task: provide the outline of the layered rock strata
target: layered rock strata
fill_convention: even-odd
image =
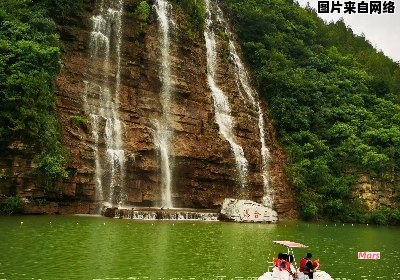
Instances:
[[[231,108],[235,141],[242,147],[248,163],[248,171],[245,189],[240,185],[235,162],[229,143],[221,137],[215,118],[213,102],[207,79],[207,60],[205,40],[202,31],[194,35],[188,31],[188,16],[175,4],[171,14],[173,24],[170,31],[170,43],[171,91],[169,124],[174,133],[170,143],[170,156],[173,162],[172,197],[174,207],[209,208],[219,208],[226,197],[243,198],[261,202],[264,194],[261,148],[258,124],[260,114],[245,102],[236,84],[234,63],[230,60],[228,43],[222,34],[217,34],[217,64],[215,76],[218,86],[227,96]],[[122,40],[121,49],[119,97],[117,108],[122,127],[122,137],[125,159],[124,191],[126,204],[141,206],[161,206],[161,161],[154,137],[155,127],[154,120],[162,119],[162,106],[160,99],[162,83],[160,79],[161,55],[159,32],[154,10],[148,24],[140,24],[135,14],[139,1],[127,0],[124,4],[122,20]],[[59,201],[82,201],[90,204],[96,202],[96,176],[95,140],[92,133],[93,123],[85,110],[83,99],[85,84],[89,77],[101,81],[104,77],[91,71],[89,44],[92,16],[97,11],[89,9],[78,18],[70,18],[60,27],[61,39],[64,44],[63,69],[57,80],[57,111],[61,122],[63,142],[70,152],[69,170],[70,178],[61,183],[58,197]],[[295,214],[292,192],[285,179],[284,168],[285,157],[275,140],[274,130],[268,117],[265,104],[261,103],[265,119],[266,143],[272,153],[269,168],[271,187],[274,191],[274,207],[282,216]],[[31,178],[24,179],[32,162],[17,163],[10,159],[14,169],[18,169],[20,179],[13,192],[41,197],[43,192]],[[80,124],[71,123],[71,116],[83,116],[87,121]],[[97,146],[101,148],[107,144],[100,137]],[[90,212],[93,207],[85,211],[80,208],[76,212]],[[111,71],[110,75],[117,75]],[[118,192],[118,187],[113,191]]]

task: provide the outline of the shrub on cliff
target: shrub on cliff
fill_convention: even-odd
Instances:
[[[370,221],[372,223],[383,225],[396,225],[400,224],[400,210],[395,208],[390,208],[383,206],[371,212]]]
[[[140,1],[135,11],[135,14],[136,16],[141,22],[146,23],[148,22],[150,16],[151,10],[151,8],[147,1],[143,0],[141,1]]]
[[[171,0],[179,5],[188,17],[188,23],[187,21],[188,28],[188,32],[189,36],[194,37],[198,34],[202,33],[205,27],[206,13],[206,8],[204,0],[195,0],[197,1],[189,0]]]
[[[21,198],[12,196],[13,197],[8,197],[1,201],[0,202],[0,214],[7,215],[16,214],[21,212],[24,204]]]

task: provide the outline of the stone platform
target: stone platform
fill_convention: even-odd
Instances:
[[[112,218],[143,220],[159,220],[204,221],[227,221],[238,222],[261,223],[274,223],[278,221],[277,212],[256,202],[248,200],[241,200],[228,198],[225,199],[221,209],[204,209],[182,208],[172,208],[168,209],[162,208],[130,208],[132,209],[112,207],[104,208],[103,215]]]
[[[219,211],[216,209],[198,209],[176,208],[171,209],[149,208],[137,208],[127,209],[111,208],[107,208],[104,213],[104,216],[114,218],[128,219],[141,220],[161,220],[202,221],[219,221]]]

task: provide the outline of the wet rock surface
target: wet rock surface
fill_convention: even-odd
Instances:
[[[256,111],[243,98],[237,88],[234,77],[234,66],[222,51],[218,51],[217,83],[227,96],[231,105],[235,138],[242,147],[249,166],[246,188],[240,187],[233,155],[229,144],[220,134],[214,116],[213,102],[206,75],[207,66],[205,41],[202,32],[190,37],[185,30],[185,16],[180,9],[173,7],[171,13],[176,24],[171,32],[171,102],[170,125],[174,135],[171,140],[172,182],[172,196],[174,207],[207,208],[219,209],[226,197],[241,198],[261,202],[264,193],[263,186],[259,136]],[[125,204],[144,207],[161,206],[161,171],[159,154],[154,142],[154,120],[160,118],[162,112],[160,100],[160,43],[156,20],[153,15],[148,26],[142,27],[131,11],[138,4],[137,0],[124,1],[123,28],[121,51],[121,82],[118,109],[123,128],[122,139],[126,159],[124,190],[126,197]],[[91,213],[96,207],[81,207],[79,203],[90,205],[96,201],[94,142],[90,118],[85,111],[83,104],[84,81],[89,78],[101,81],[104,77],[90,65],[89,41],[92,11],[86,11],[79,19],[70,21],[64,26],[60,26],[64,50],[62,58],[63,68],[57,80],[57,112],[61,125],[63,142],[70,154],[68,167],[70,178],[61,182],[56,202],[71,205],[75,213]],[[0,183],[1,192],[5,195],[13,194],[28,197],[47,197],[45,193],[32,174],[32,158],[29,148],[22,145],[10,148],[9,156],[0,160],[0,167],[8,170],[12,180]],[[272,124],[268,117],[266,104],[261,104],[264,112],[266,127],[266,142],[271,152],[270,173],[275,202],[274,207],[281,216],[296,216],[296,211],[292,191],[286,180],[284,171],[285,157],[277,142]],[[81,116],[89,120],[79,125],[73,124],[69,118],[74,115]],[[57,211],[50,207],[43,212],[53,213]],[[223,43],[223,37],[217,37],[219,41]],[[98,144],[104,148],[104,140]],[[115,192],[123,191],[116,188]]]

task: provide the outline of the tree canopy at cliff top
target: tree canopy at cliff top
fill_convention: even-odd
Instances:
[[[245,58],[252,69],[260,92],[267,102],[281,142],[288,154],[290,180],[295,187],[302,215],[306,218],[325,217],[336,220],[365,222],[371,220],[378,223],[400,223],[400,213],[397,209],[391,210],[383,207],[372,214],[367,214],[365,206],[356,199],[352,198],[352,190],[360,175],[366,173],[398,190],[400,185],[396,176],[400,166],[400,67],[381,52],[377,52],[364,37],[355,35],[342,21],[326,24],[311,10],[306,10],[289,0],[224,0],[241,43]]]

